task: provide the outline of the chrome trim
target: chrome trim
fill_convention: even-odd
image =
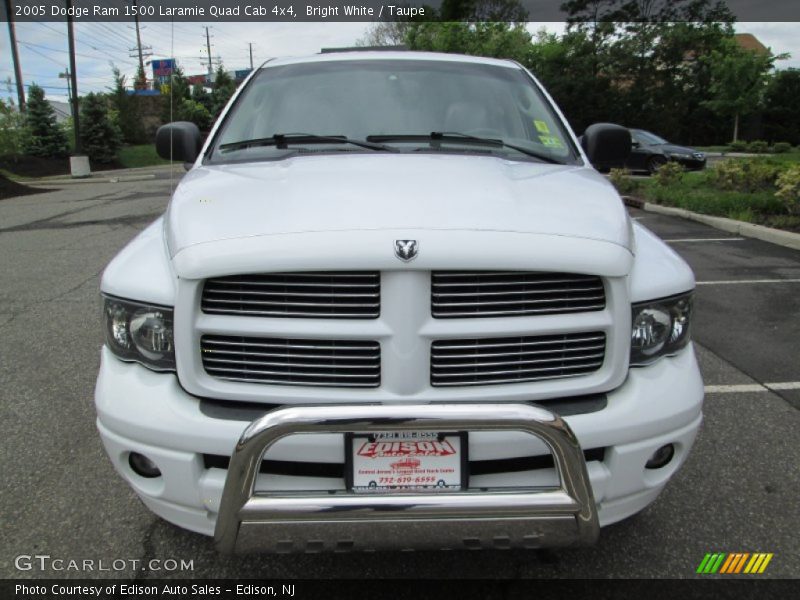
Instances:
[[[582,451],[569,426],[557,415],[542,408],[521,404],[429,404],[425,405],[376,405],[300,406],[277,409],[252,422],[243,433],[231,457],[215,530],[215,544],[220,552],[267,551],[280,552],[371,549],[513,547],[535,547],[593,543],[599,535],[598,517]],[[455,493],[357,494],[352,492],[326,493],[268,493],[253,490],[263,456],[281,438],[302,433],[361,433],[402,430],[467,431],[522,431],[540,438],[549,446],[561,481],[557,488],[504,491],[466,491]]]
[[[606,354],[606,336],[598,331],[558,336],[541,336],[460,340],[455,345],[446,340],[435,340],[431,345],[431,385],[435,387],[446,386],[475,386],[526,382],[559,377],[573,377],[598,370],[603,365]],[[488,348],[497,349],[491,353],[483,352]],[[527,349],[532,345],[539,348],[535,350]],[[486,361],[487,353],[494,355]]]
[[[234,381],[246,381],[251,383],[293,386],[348,387],[379,387],[381,371],[380,344],[376,341],[344,340],[313,340],[204,335],[200,341],[203,367],[206,373],[214,377]]]
[[[431,276],[431,313],[434,318],[440,319],[459,318],[518,317],[526,315],[561,314],[602,310],[606,304],[606,291],[602,278],[594,275],[563,273],[513,271],[507,272],[486,271],[480,272],[432,271]]]
[[[207,279],[203,285],[200,310],[209,314],[287,318],[358,319],[377,319],[380,313],[380,273],[376,271],[364,272],[331,271],[327,272],[283,272],[233,275]]]

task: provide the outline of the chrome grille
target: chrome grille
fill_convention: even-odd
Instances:
[[[542,336],[434,341],[431,348],[431,385],[436,386],[465,386],[516,383],[570,377],[592,373],[602,366],[605,353],[605,334],[601,332],[589,332]]]
[[[380,346],[377,341],[293,339],[206,335],[201,338],[202,363],[207,373],[221,379],[276,385],[360,388],[380,386]]]
[[[201,307],[204,313],[269,317],[306,318],[369,319],[378,318],[380,311],[380,274],[376,272],[297,272],[226,276],[207,280],[203,289]]]
[[[470,318],[557,314],[602,310],[605,306],[605,294],[602,280],[597,276],[546,272],[440,271],[432,273],[432,313],[435,318]]]

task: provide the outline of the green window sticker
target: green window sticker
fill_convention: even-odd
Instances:
[[[540,135],[539,138],[541,143],[545,146],[551,148],[563,148],[564,145],[560,138],[550,135]]]
[[[549,134],[550,132],[549,128],[546,122],[539,120],[534,120],[534,124],[535,126],[537,131],[542,134]]]

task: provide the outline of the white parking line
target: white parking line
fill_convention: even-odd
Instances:
[[[706,394],[723,393],[743,393],[764,392],[784,390],[793,390],[800,389],[800,381],[795,382],[780,382],[760,384],[713,385],[705,386],[704,390]]]
[[[797,278],[793,279],[762,279],[740,280],[730,280],[708,281],[700,281],[696,282],[696,285],[722,285],[745,284],[762,284],[785,283],[800,283],[800,279]]]
[[[738,385],[713,385],[705,386],[704,390],[706,394],[721,393],[740,393],[765,392],[769,390],[760,384],[740,384]]]
[[[738,237],[724,237],[722,238],[693,238],[671,239],[665,239],[664,241],[668,243],[687,243],[710,242],[719,242],[740,241],[744,241],[746,238]]]

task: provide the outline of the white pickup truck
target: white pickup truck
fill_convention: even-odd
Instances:
[[[219,551],[293,552],[426,548],[531,548],[593,543],[602,527],[630,516],[651,504],[686,459],[702,420],[703,385],[690,339],[694,274],[675,252],[629,217],[615,189],[591,167],[592,161],[623,159],[631,147],[628,130],[607,123],[590,126],[579,143],[552,100],[532,75],[515,62],[462,56],[400,52],[352,52],[267,62],[240,87],[204,143],[195,125],[180,122],[163,126],[156,137],[160,155],[190,164],[165,213],[112,259],[101,280],[106,338],[95,395],[98,430],[114,467],[153,512],[182,527],[214,537]]]

